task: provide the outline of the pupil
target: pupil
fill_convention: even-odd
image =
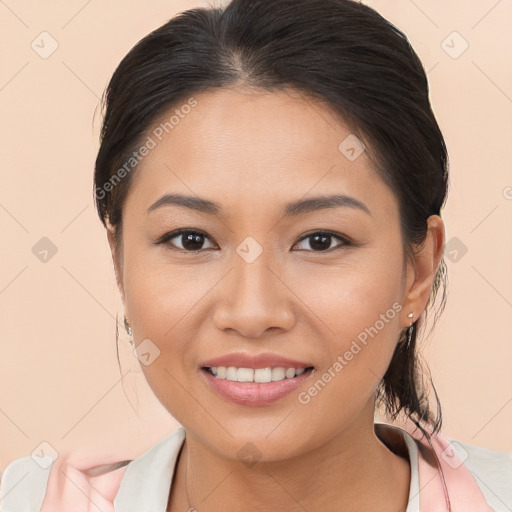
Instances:
[[[312,237],[313,241],[309,243],[313,249],[324,249],[329,248],[330,244],[327,244],[326,248],[325,246],[325,241],[329,239],[331,235],[315,235],[313,236]],[[319,239],[323,240],[318,245],[317,242],[318,238]]]
[[[198,250],[202,247],[203,243],[202,239],[203,235],[199,234],[190,233],[182,236],[184,236],[183,246],[185,249],[194,250]],[[195,243],[196,245],[193,244]]]

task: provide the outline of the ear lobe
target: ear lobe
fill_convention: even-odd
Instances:
[[[433,215],[428,218],[428,231],[424,242],[415,254],[415,264],[412,271],[414,275],[414,281],[406,292],[405,307],[405,313],[414,312],[414,318],[418,318],[424,310],[429,298],[434,283],[437,270],[442,258],[444,250],[445,235],[444,222],[438,215]],[[404,326],[408,328],[409,322],[404,320]]]
[[[119,256],[117,252],[115,232],[114,228],[109,226],[107,229],[107,236],[112,256],[117,285],[120,291],[123,303],[125,303],[124,291],[122,277],[122,266],[119,260]]]

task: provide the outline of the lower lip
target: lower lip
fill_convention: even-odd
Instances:
[[[299,376],[278,381],[274,381],[267,383],[253,383],[232,381],[225,379],[220,379],[211,374],[208,370],[201,368],[201,372],[206,378],[208,384],[225,398],[237,404],[253,407],[265,406],[278,400],[288,395],[304,384],[305,380],[313,373],[313,370],[306,371]]]

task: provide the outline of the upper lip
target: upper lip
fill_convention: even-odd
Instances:
[[[314,365],[307,363],[270,353],[264,353],[256,355],[252,355],[245,353],[232,353],[210,359],[202,363],[201,366],[208,367],[220,367],[255,368],[277,367],[292,368],[298,369],[311,367]]]

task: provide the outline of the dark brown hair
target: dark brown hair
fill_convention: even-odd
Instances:
[[[364,143],[369,157],[380,176],[396,195],[400,209],[404,256],[410,259],[427,235],[427,220],[430,215],[439,215],[446,198],[448,182],[448,158],[444,140],[430,105],[427,78],[421,63],[404,34],[370,7],[351,0],[234,0],[224,8],[198,8],[182,12],[142,39],[123,59],[115,71],[105,92],[101,145],[96,159],[94,191],[98,213],[104,225],[110,224],[114,230],[117,244],[121,242],[123,204],[133,178],[134,169],[119,179],[116,174],[146,137],[153,123],[173,107],[202,92],[224,87],[245,87],[275,91],[290,88],[310,98],[326,102]],[[410,344],[399,342],[377,392],[377,399],[392,419],[403,413],[424,431],[437,432],[441,429],[441,407],[434,387],[436,406],[433,412],[427,398],[427,387],[422,385],[426,372],[422,369],[417,348],[418,329],[426,319],[424,314],[416,321]],[[441,287],[443,291],[438,314],[442,312],[445,302],[446,266],[443,259],[438,268],[427,309],[432,305]]]

